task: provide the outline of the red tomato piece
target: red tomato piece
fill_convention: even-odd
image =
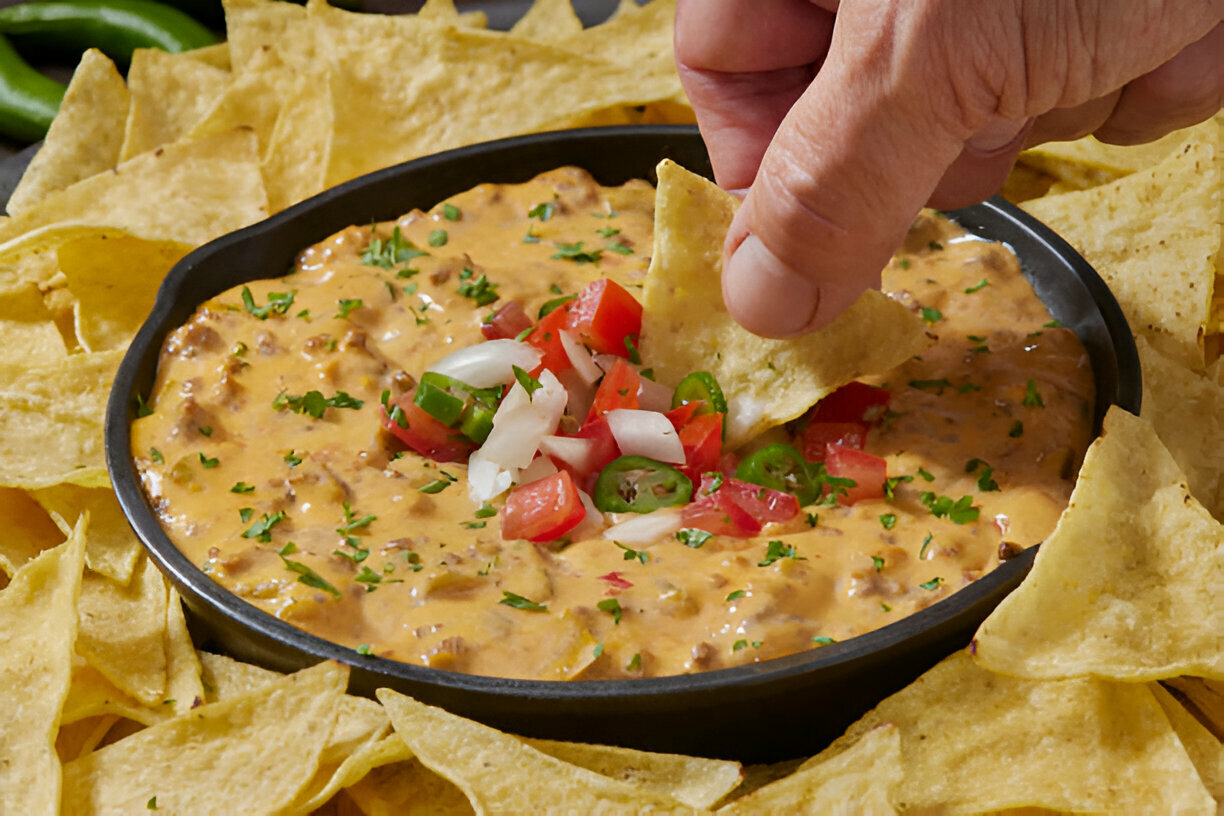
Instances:
[[[514,488],[508,495],[501,513],[502,539],[524,539],[535,542],[553,541],[575,527],[584,519],[586,513],[573,480],[567,472],[560,471],[551,476]]]
[[[589,346],[597,352],[629,357],[630,353],[625,341],[628,337],[635,345],[641,329],[642,306],[632,295],[617,283],[607,279],[600,279],[588,284],[579,294],[568,314],[568,325]]]
[[[722,495],[720,490],[711,495],[702,495],[696,500],[684,506],[682,516],[684,526],[703,530],[718,535],[741,538],[753,536],[760,532],[762,525],[734,501]]]
[[[604,376],[596,392],[594,401],[586,420],[588,423],[594,418],[600,417],[608,411],[616,409],[639,409],[638,393],[641,381],[639,371],[626,361],[621,359],[616,361],[612,367]]]
[[[621,454],[607,421],[602,417],[597,417],[587,421],[573,436],[591,441],[592,446],[589,454],[582,463],[572,463],[553,458],[552,460],[557,467],[570,473],[576,484],[589,493],[593,491],[594,482],[604,467]]]
[[[673,425],[677,432],[686,424],[690,421],[696,412],[705,402],[701,400],[695,400],[667,411],[665,415]]]
[[[801,434],[799,448],[805,460],[809,462],[824,461],[826,454],[826,445],[838,445],[861,450],[864,446],[869,426],[859,422],[826,422],[812,421],[804,428]]]
[[[724,477],[723,484],[715,494],[724,494],[741,507],[760,523],[789,521],[799,513],[799,504],[797,498],[791,494],[732,478]],[[702,493],[706,488],[706,480],[703,476]]]
[[[546,368],[558,374],[573,366],[563,346],[559,332],[566,328],[567,312],[571,302],[555,309],[539,321],[531,333],[525,338],[527,343],[540,350],[543,356],[540,365],[530,373],[536,377],[541,370]]]
[[[830,476],[852,479],[856,485],[847,489],[846,494],[838,496],[839,504],[852,505],[859,501],[882,498],[884,494],[884,482],[886,478],[886,460],[868,453],[843,446],[829,445],[826,450],[825,466]]]
[[[437,462],[464,462],[475,448],[475,444],[427,413],[414,403],[415,387],[394,401],[392,409],[398,406],[402,415],[402,421],[392,420],[384,408],[381,414],[381,420],[385,429],[418,453]]]
[[[871,424],[877,421],[889,404],[890,391],[858,382],[850,382],[827,396],[816,405],[812,417],[813,422],[859,422]]]
[[[617,570],[598,577],[599,579],[608,582],[613,588],[612,592],[627,589],[632,587],[633,583],[623,578]]]
[[[489,340],[502,339],[514,339],[533,325],[529,316],[525,312],[521,303],[515,300],[510,300],[498,309],[485,321],[481,325],[481,330],[484,337]]]
[[[696,483],[701,481],[702,474],[717,469],[721,451],[723,419],[724,415],[719,412],[694,416],[678,430],[678,436],[685,454],[685,465],[680,469]]]

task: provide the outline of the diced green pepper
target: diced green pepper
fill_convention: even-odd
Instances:
[[[780,443],[765,447],[745,457],[738,466],[735,473],[737,479],[795,495],[801,505],[811,504],[821,496],[821,486],[812,477],[810,468],[800,452],[791,445]]]
[[[669,465],[643,456],[621,456],[604,467],[596,482],[593,498],[596,507],[603,512],[622,512],[648,513],[660,508],[686,504],[691,499],[693,488],[691,480],[680,471]]]
[[[692,402],[700,401],[704,403],[695,413],[699,415],[711,413],[727,413],[727,405],[725,397],[715,378],[709,372],[699,371],[690,374],[681,380],[674,392],[671,405],[673,409]]]

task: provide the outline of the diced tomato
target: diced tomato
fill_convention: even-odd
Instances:
[[[575,527],[584,519],[586,511],[573,480],[567,472],[561,471],[551,476],[514,488],[507,496],[501,515],[502,539],[524,539],[535,542],[552,541]]]
[[[481,325],[481,330],[484,337],[489,340],[502,339],[513,339],[517,337],[523,332],[532,327],[532,321],[523,308],[522,304],[516,300],[510,300],[498,309],[485,321]]]
[[[418,453],[438,462],[464,462],[477,445],[431,416],[414,403],[415,388],[393,401],[392,410],[397,404],[404,418],[399,422],[392,420],[384,408],[380,417],[384,428]]]
[[[721,491],[717,491],[713,494],[701,497],[683,507],[682,520],[684,526],[703,530],[716,535],[743,538],[753,536],[760,532],[762,525],[753,518],[749,513],[728,497],[721,496]]]
[[[526,338],[526,342],[541,351],[543,355],[541,364],[531,372],[536,377],[542,369],[549,369],[556,375],[573,366],[563,346],[559,332],[566,328],[567,312],[572,302],[558,307],[539,321],[534,329]]]
[[[696,412],[704,403],[701,399],[681,405],[668,411],[665,414],[677,432],[691,419]]]
[[[695,500],[684,508],[682,518],[685,525],[720,535],[735,537],[749,537],[760,532],[764,523],[789,521],[799,513],[799,502],[790,494],[723,476],[720,486],[714,489],[719,480],[705,475],[695,495]]]
[[[801,432],[799,447],[804,459],[810,462],[824,461],[826,454],[826,445],[838,445],[861,450],[864,445],[869,426],[859,422],[824,422],[812,421]]]
[[[593,404],[587,417],[587,423],[609,411],[616,409],[635,409],[639,407],[638,395],[641,379],[638,370],[622,359],[616,361],[612,367],[604,376],[596,392]]]
[[[578,486],[590,493],[599,474],[605,466],[621,454],[607,421],[602,417],[597,417],[588,421],[573,436],[588,440],[592,443],[591,451],[582,463],[572,463],[553,458],[553,462],[558,468],[568,471]]]
[[[717,469],[721,450],[723,419],[724,415],[719,412],[694,416],[677,431],[685,456],[685,464],[680,469],[696,483],[700,481],[703,473]]]
[[[781,491],[732,478],[724,478],[723,483],[716,493],[726,494],[760,523],[789,521],[799,513],[799,503],[795,496]],[[706,480],[704,477],[702,490],[704,494]]]
[[[838,502],[844,505],[851,505],[863,500],[882,498],[884,494],[884,482],[886,478],[886,460],[866,452],[838,445],[829,445],[826,449],[825,465],[830,476],[852,479],[856,485],[847,489],[845,495],[839,495]]]
[[[629,357],[630,353],[625,341],[628,337],[635,345],[641,329],[642,306],[631,294],[618,284],[608,279],[600,279],[588,284],[579,294],[568,314],[568,325],[589,346],[597,352]]]
[[[890,391],[858,382],[850,382],[827,396],[817,404],[811,417],[813,422],[860,422],[870,425],[877,421],[889,404]]]
[[[609,591],[614,594],[618,591],[633,587],[633,583],[623,578],[617,570],[598,577],[607,582],[614,588]]]

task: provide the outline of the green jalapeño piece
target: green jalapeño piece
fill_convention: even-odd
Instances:
[[[780,443],[765,447],[744,458],[737,467],[735,474],[737,479],[788,493],[796,497],[802,507],[820,498],[821,486],[812,476],[807,462],[796,448],[788,444]]]
[[[671,405],[673,409],[689,403],[700,401],[704,404],[696,410],[695,414],[721,413],[726,414],[728,409],[725,397],[715,378],[707,371],[698,371],[690,374],[683,378],[674,391]]]
[[[500,389],[478,389],[446,375],[434,372],[426,372],[421,377],[413,400],[416,405],[431,416],[449,427],[456,428],[474,442],[481,443],[486,440],[492,428],[492,420],[500,399]]]
[[[691,499],[693,488],[691,480],[674,467],[646,457],[629,455],[616,458],[602,470],[596,482],[593,499],[597,508],[604,512],[622,512],[648,513],[661,508],[686,504]]]

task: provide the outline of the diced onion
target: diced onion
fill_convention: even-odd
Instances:
[[[604,416],[622,454],[642,456],[668,463],[683,463],[685,459],[683,447],[673,426],[666,416],[658,412],[632,409],[615,409],[607,412]]]
[[[520,382],[515,382],[494,415],[492,432],[478,452],[485,458],[503,468],[524,468],[531,464],[543,438],[554,433],[563,414],[567,401],[567,393],[553,373],[545,368],[539,378],[540,385],[530,397]]]
[[[519,484],[528,484],[555,474],[559,471],[557,468],[547,456],[537,456],[530,465],[521,471],[517,480]]]
[[[604,530],[603,537],[628,544],[648,544],[658,542],[680,530],[683,525],[682,508],[678,507],[663,508],[622,521]]]
[[[617,361],[624,358],[617,355],[604,353],[594,354],[594,360],[599,367],[605,372],[610,371]]]
[[[639,407],[645,410],[663,413],[670,410],[673,390],[642,376],[638,393]]]
[[[469,457],[468,466],[468,475],[469,495],[476,504],[484,504],[509,489],[517,478],[518,474],[516,470],[502,468],[482,455],[482,450],[478,450]]]
[[[526,343],[510,339],[498,339],[487,341],[460,349],[438,360],[427,370],[446,375],[476,388],[487,388],[514,382],[513,365],[526,370],[537,368],[541,360],[541,352]]]
[[[566,413],[575,418],[582,418],[586,416],[594,402],[595,388],[589,384],[571,367],[558,374],[558,379],[566,389],[568,396]]]
[[[603,376],[603,372],[593,359],[591,353],[569,332],[562,329],[559,333],[562,345],[575,370],[589,386]]]
[[[593,500],[585,491],[578,489],[578,495],[587,513],[581,523],[569,532],[575,539],[579,539],[595,535],[604,525],[604,516],[595,506]]]
[[[542,453],[561,461],[580,471],[588,470],[591,457],[593,456],[595,444],[593,440],[581,438],[550,435],[543,438],[538,446]]]

